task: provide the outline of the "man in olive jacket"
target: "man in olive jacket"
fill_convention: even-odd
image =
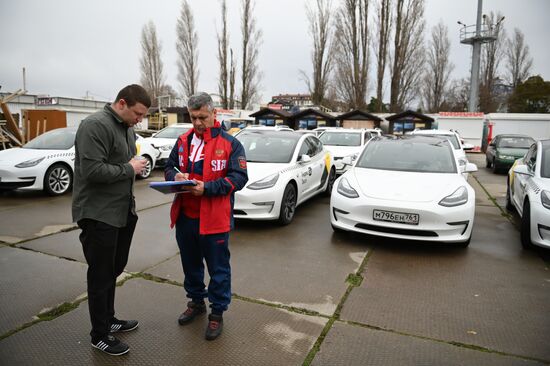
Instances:
[[[75,166],[72,211],[73,219],[81,229],[80,239],[88,266],[87,279],[88,302],[92,328],[90,335],[93,347],[112,355],[121,355],[129,352],[129,347],[109,333],[128,331],[138,328],[137,320],[120,320],[115,317],[114,303],[116,279],[123,271],[127,263],[132,238],[137,221],[133,191],[135,176],[145,168],[146,161],[134,158],[136,151],[134,125],[140,122],[151,104],[150,97],[142,87],[134,84],[125,87],[118,94],[114,103],[105,105],[104,109],[91,115],[82,121],[77,131],[75,143]]]

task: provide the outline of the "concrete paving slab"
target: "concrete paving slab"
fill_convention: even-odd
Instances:
[[[0,242],[5,242],[11,244],[34,238],[40,237],[76,227],[72,220],[71,211],[72,193],[55,197],[50,197],[41,192],[34,192],[14,191],[0,194]],[[134,193],[136,197],[137,211],[171,202],[174,195],[163,195],[147,187],[150,181],[164,180],[162,171],[156,170],[150,179],[136,181]]]
[[[521,249],[518,232],[500,214],[498,208],[478,207],[472,242],[468,250],[455,249],[396,241],[375,247],[365,269],[363,284],[352,291],[342,311],[342,319],[426,337],[475,345],[507,353],[550,360],[550,348],[547,341],[550,337],[550,319],[547,314],[550,301],[550,271],[536,254]]]
[[[136,272],[140,272],[175,255],[178,250],[175,240],[173,231],[169,229],[168,214],[169,216],[169,205],[163,205],[161,206],[144,210],[138,213],[139,218],[131,248],[129,261],[125,271]],[[82,230],[78,229],[70,232],[61,233],[33,240],[21,244],[18,246],[61,257],[70,258],[86,264],[79,238],[80,231]]]
[[[131,346],[130,354],[119,357],[108,356],[90,347],[88,334],[89,324],[87,305],[84,301],[77,309],[49,322],[39,323],[0,341],[0,359],[7,365],[33,364],[48,365],[182,365],[301,365],[326,323],[326,319],[296,314],[268,306],[236,300],[230,311],[224,314],[224,330],[220,338],[212,342],[204,340],[204,332],[207,322],[205,315],[184,327],[177,325],[177,319],[185,304],[177,300],[179,291],[177,286],[157,283],[140,279],[132,279],[117,289],[117,314],[123,318],[132,317],[140,320],[140,326],[136,331],[120,334],[120,338]]]
[[[69,261],[51,256],[17,248],[7,247],[1,247],[0,255],[0,335],[31,321],[39,313],[46,308],[54,307],[64,302],[72,302],[80,295],[86,291],[86,267],[80,263]]]
[[[434,341],[421,339],[409,336],[340,323],[336,323],[329,332],[311,365],[351,366],[386,365],[390,366],[399,365],[442,365],[449,366],[482,365],[487,366],[542,365],[537,362],[518,358],[464,348]]]
[[[349,237],[345,239],[338,235],[334,235],[328,221],[329,199],[322,197],[316,197],[298,208],[293,222],[287,226],[281,226],[268,222],[237,221],[236,230],[231,234],[230,243],[232,270],[232,292],[243,296],[307,309],[329,315],[333,313],[341,297],[346,291],[347,285],[345,281],[348,275],[357,270],[368,250],[368,241],[363,237]],[[180,260],[177,256],[147,272],[157,276],[182,282],[182,270]],[[315,230],[303,230],[304,227],[314,227]]]

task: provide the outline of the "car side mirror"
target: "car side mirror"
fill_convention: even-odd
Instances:
[[[513,168],[513,172],[517,174],[532,176],[533,176],[533,173],[529,171],[527,165],[519,164],[521,165],[517,165]]]
[[[346,165],[352,165],[353,161],[353,158],[351,156],[347,156],[342,159],[342,163]]]
[[[299,162],[302,163],[307,163],[311,161],[311,157],[309,156],[310,155],[304,154],[300,156]]]
[[[478,171],[477,165],[472,163],[468,163],[464,166],[463,171],[465,173],[470,173]]]

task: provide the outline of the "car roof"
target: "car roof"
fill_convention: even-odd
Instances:
[[[433,129],[427,130],[429,129],[425,129],[421,130],[415,130],[410,133],[419,135],[424,134],[443,135],[454,135],[458,134],[454,131],[448,130]]]
[[[446,143],[450,146],[452,146],[450,141],[448,139],[444,138],[429,136],[424,136],[420,134],[407,134],[409,135],[395,136],[395,138],[388,138],[384,136],[380,136],[372,138],[369,143],[378,141],[382,142],[393,143],[405,143],[411,140],[414,142],[430,144],[436,142],[442,142]]]
[[[329,132],[332,133],[360,133],[368,131],[369,130],[364,129],[338,128],[336,129],[328,129],[323,132],[325,133]]]
[[[268,129],[258,128],[248,129],[246,128],[241,130],[238,136],[245,135],[259,135],[267,137],[274,137],[279,136],[290,137],[298,141],[305,134],[293,133],[288,132],[294,132],[294,130],[289,131],[285,129]],[[315,137],[313,134],[310,135]]]

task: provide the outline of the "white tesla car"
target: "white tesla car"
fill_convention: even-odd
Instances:
[[[0,152],[0,189],[5,191],[18,189],[25,190],[43,190],[48,194],[54,196],[64,194],[72,188],[75,153],[74,145],[77,127],[67,127],[52,130],[36,137],[20,148],[11,148]],[[154,162],[157,152],[139,136],[136,145],[140,151],[140,155],[145,157],[149,162],[145,170],[137,177],[147,178],[154,167]]]
[[[174,145],[181,134],[183,134],[193,127],[191,123],[184,123],[180,124],[175,124],[164,128],[154,134],[150,137],[145,138],[145,140],[152,145],[155,149],[159,150],[160,153],[156,161],[156,166],[163,167],[166,163]]]
[[[524,158],[517,160],[509,172],[508,179],[506,201],[506,208],[511,209],[515,208],[521,218],[521,241],[523,246],[528,249],[532,244],[543,247],[550,248],[550,140],[543,140],[532,144]]]
[[[142,179],[146,179],[150,176],[152,172],[155,167],[157,159],[160,155],[160,151],[155,148],[144,138],[136,133],[136,146],[137,154],[144,157],[147,162],[145,169],[141,173],[136,176]]]
[[[331,198],[330,207],[331,224],[335,231],[352,231],[374,235],[403,239],[457,243],[465,247],[469,244],[474,220],[475,206],[475,194],[473,189],[463,178],[456,162],[450,142],[444,139],[411,135],[407,135],[396,139],[375,138],[369,141],[352,168],[335,181]],[[478,170],[474,164],[466,163],[465,172],[472,172]],[[345,162],[349,163],[351,159],[346,157]]]
[[[277,220],[284,225],[289,224],[293,219],[296,207],[308,199],[322,192],[330,194],[335,178],[335,170],[332,157],[317,137],[309,134],[303,135],[293,131],[256,129],[244,129],[239,133],[237,138],[244,146],[247,160],[249,181],[245,188],[235,193],[234,216],[238,218],[261,220]]]
[[[343,173],[350,167],[343,163],[342,159],[347,156],[352,157],[352,160],[356,158],[364,145],[374,136],[380,136],[379,130],[369,129],[353,129],[336,128],[325,130],[319,137],[324,146],[330,151],[335,160],[336,172],[338,175]]]

